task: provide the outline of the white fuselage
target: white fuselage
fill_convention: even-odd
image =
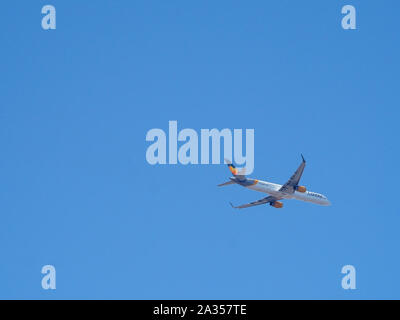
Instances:
[[[253,185],[245,186],[249,189],[265,193],[274,196],[279,199],[295,199],[307,202],[311,202],[317,204],[327,206],[331,204],[327,197],[321,194],[309,191],[304,192],[300,192],[296,191],[292,194],[281,192],[278,190],[283,186],[278,184],[268,182],[260,180],[254,180],[255,183]]]

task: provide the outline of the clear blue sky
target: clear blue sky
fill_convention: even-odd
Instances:
[[[251,299],[300,298],[335,299],[400,298],[399,223],[399,78],[399,1],[59,1],[6,1],[0,8],[0,253],[0,298],[75,299]],[[216,188],[217,184],[226,181],[230,174],[224,165],[150,166],[145,159],[147,131],[153,128],[168,129],[168,120],[178,120],[178,128],[255,128],[255,168],[252,177],[284,184],[300,163],[300,152],[307,158],[307,166],[301,181],[310,189],[327,195],[334,205],[326,207],[286,200],[284,209],[261,206],[239,211],[230,208],[228,201],[239,204],[260,199],[262,194],[235,186]],[[41,27],[41,7],[50,3],[57,8],[57,30],[44,32]],[[341,267],[347,264],[355,265],[357,272],[357,290],[347,292],[341,288]],[[341,7],[350,3],[357,8],[357,30],[342,30],[341,25]],[[55,265],[57,272],[57,289],[46,291],[41,288],[41,267],[47,264]]]

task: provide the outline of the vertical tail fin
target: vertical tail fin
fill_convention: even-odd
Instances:
[[[227,164],[229,169],[234,176],[238,174],[238,169],[233,165],[231,161],[225,158],[224,161],[225,159],[226,164]]]
[[[238,173],[238,169],[232,164],[228,164],[228,167],[232,174],[233,175],[237,175]]]
[[[245,175],[245,168],[240,169],[240,170],[234,166],[230,160],[226,159],[225,160],[226,164],[227,162],[228,167],[232,174],[234,176],[240,180],[246,180]]]

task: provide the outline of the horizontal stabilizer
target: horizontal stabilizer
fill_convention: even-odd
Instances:
[[[218,185],[219,187],[228,185],[237,183],[235,182],[231,180],[231,181],[226,182]]]

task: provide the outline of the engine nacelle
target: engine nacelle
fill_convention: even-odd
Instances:
[[[305,193],[307,189],[306,188],[305,186],[296,186],[296,191],[303,193]]]
[[[276,208],[281,208],[283,207],[283,203],[279,201],[273,201],[275,202],[271,203],[271,207],[272,206]]]

